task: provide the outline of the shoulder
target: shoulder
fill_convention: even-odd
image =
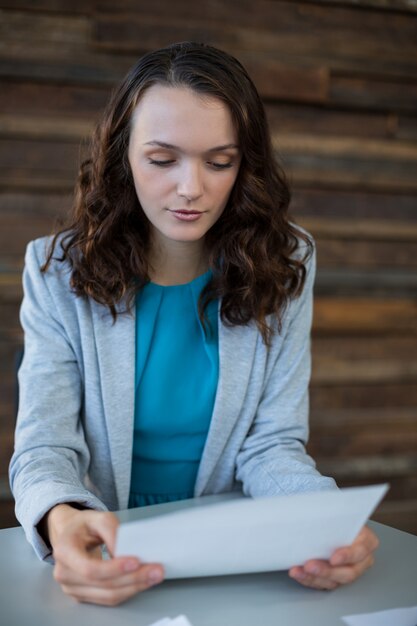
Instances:
[[[304,281],[302,288],[297,294],[290,297],[284,308],[281,321],[282,327],[280,332],[277,318],[273,313],[267,317],[269,323],[274,330],[273,341],[279,342],[286,333],[290,327],[294,330],[295,325],[311,325],[311,320],[313,304],[313,293],[316,274],[316,247],[314,239],[310,233],[297,225],[296,229],[306,235],[307,240],[297,236],[297,245],[291,256],[292,261],[301,262],[305,269]]]
[[[292,227],[296,229],[297,235],[296,234],[297,245],[292,256],[293,259],[300,261],[304,261],[307,269],[313,264],[315,266],[316,252],[316,246],[314,238],[307,230],[295,223],[291,223]]]
[[[68,266],[68,263],[61,261],[62,255],[62,251],[60,247],[64,235],[60,235],[54,243],[54,236],[46,236],[33,240],[29,242],[26,249],[25,262],[28,267],[39,267],[39,269],[44,265],[48,257],[50,251],[53,245],[53,255],[51,259],[50,267],[56,269],[60,266]]]
[[[314,285],[316,274],[317,258],[315,241],[313,237],[308,231],[296,224],[291,224],[298,232],[296,239],[296,246],[291,256],[292,260],[303,265],[305,270],[304,277],[304,283],[301,291],[290,300],[293,308],[299,306],[296,304],[302,302],[307,298],[311,297]]]
[[[57,297],[66,300],[75,298],[70,286],[71,270],[70,264],[66,261],[62,261],[62,251],[60,247],[62,236],[56,239],[51,259],[47,269],[43,271],[43,267],[47,260],[54,241],[53,236],[47,236],[31,241],[27,246],[25,257],[25,265],[23,277],[23,282],[24,290],[26,295],[37,292],[48,299]]]

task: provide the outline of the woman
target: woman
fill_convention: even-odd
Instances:
[[[305,451],[310,365],[309,341],[314,273],[314,249],[309,235],[288,221],[289,191],[283,174],[275,163],[264,111],[256,89],[237,59],[204,44],[182,43],[148,54],[131,70],[113,96],[94,137],[91,156],[80,168],[72,222],[52,240],[37,240],[27,247],[21,320],[25,331],[25,356],[19,375],[21,392],[15,449],[10,471],[18,518],[40,557],[55,560],[54,574],[65,592],[80,601],[114,605],[164,579],[161,564],[142,564],[135,558],[101,559],[98,547],[104,542],[112,554],[118,522],[111,510],[239,489],[250,497],[335,488],[334,480],[319,475]],[[307,586],[328,589],[353,580],[371,565],[377,539],[365,528],[353,545],[336,551],[330,562],[314,561],[290,569],[290,575]]]

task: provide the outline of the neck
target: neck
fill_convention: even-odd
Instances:
[[[208,270],[208,255],[203,241],[187,242],[182,242],[170,241],[168,246],[163,246],[160,242],[153,245],[150,256],[150,280],[158,284],[167,286],[172,285],[188,283]]]

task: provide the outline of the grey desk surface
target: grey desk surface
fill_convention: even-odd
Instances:
[[[342,626],[341,616],[417,604],[417,537],[376,523],[370,523],[381,540],[374,567],[355,583],[330,592],[324,592],[306,589],[290,579],[285,572],[168,581],[115,608],[108,608],[76,603],[64,595],[52,577],[52,567],[39,561],[26,541],[20,527],[0,531],[0,625],[12,626],[147,626],[166,616],[174,617],[184,613],[195,626]],[[207,498],[119,513],[120,518],[124,520],[164,513],[174,509],[212,503],[221,500],[222,496],[212,496]]]

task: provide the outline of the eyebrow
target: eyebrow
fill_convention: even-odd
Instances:
[[[180,147],[164,142],[153,140],[142,145],[149,145],[161,147],[163,148],[175,150],[180,152],[182,151]],[[213,152],[218,152],[229,149],[238,149],[238,145],[233,143],[229,143],[211,148],[206,151],[210,153]]]

